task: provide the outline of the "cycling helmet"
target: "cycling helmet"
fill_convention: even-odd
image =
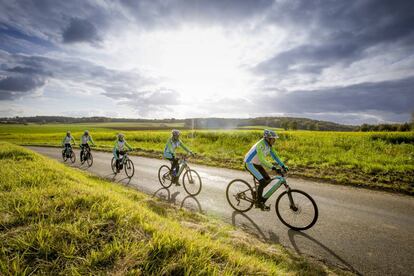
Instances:
[[[84,133],[84,135],[89,135],[89,131],[87,130],[85,130]]]
[[[68,130],[66,134],[69,135],[72,133],[69,131]]]
[[[123,139],[125,137],[124,134],[120,133],[118,135],[118,139]]]
[[[172,135],[178,137],[180,135],[180,131],[175,129],[172,130]]]
[[[272,138],[276,139],[280,137],[276,134],[276,132],[275,131],[266,129],[264,131],[264,138],[270,139],[271,138]]]

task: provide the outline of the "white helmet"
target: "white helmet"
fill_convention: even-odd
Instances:
[[[125,137],[124,134],[120,133],[117,135],[118,139],[123,139]]]
[[[276,134],[276,132],[272,130],[265,129],[264,131],[264,135],[263,137],[268,139],[272,138],[276,139],[280,137]]]

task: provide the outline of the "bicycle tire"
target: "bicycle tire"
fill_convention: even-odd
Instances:
[[[230,182],[227,186],[226,191],[226,197],[228,202],[233,209],[240,212],[246,212],[250,210],[253,206],[254,202],[255,202],[254,191],[250,184],[245,181],[241,179],[235,179]],[[244,206],[242,209],[239,205],[241,201],[242,200],[247,203],[245,208]],[[237,205],[233,203],[231,199],[235,198]],[[238,191],[236,195],[234,191],[229,191],[234,188],[237,192]],[[246,194],[247,191],[247,196]]]
[[[86,159],[87,158],[86,160],[89,167],[91,167],[93,163],[93,157],[91,153],[90,152],[85,155],[87,155]]]
[[[170,172],[170,168],[166,165],[163,165],[159,168],[158,173],[158,178],[160,183],[164,188],[168,188],[172,185],[172,181]],[[166,178],[166,174],[168,173],[169,175],[169,179]]]
[[[306,230],[312,227],[316,222],[318,218],[318,208],[316,203],[310,195],[300,190],[292,189],[290,191],[292,197],[296,205],[293,209],[290,205],[288,194],[289,191],[285,191],[279,195],[276,201],[275,207],[277,216],[283,224],[292,229],[297,231]],[[279,205],[283,198],[284,204],[289,204],[290,214],[295,215],[299,215],[303,212],[303,208],[304,204],[294,200],[297,200],[300,195],[307,199],[305,203],[313,207],[313,213],[310,220],[302,225],[293,225],[293,223],[287,221],[287,215],[282,215],[281,210]]]
[[[132,178],[134,174],[135,171],[133,161],[128,158],[125,163],[124,166],[124,170],[126,174],[129,178]],[[132,173],[129,174],[128,172],[132,167]]]
[[[111,168],[114,174],[117,174],[116,161],[114,156],[111,161]]]
[[[190,169],[185,172],[182,179],[183,186],[185,190],[189,195],[194,196],[198,195],[201,191],[202,187],[202,182],[200,177],[198,173],[194,170]],[[194,191],[190,189],[192,183],[190,182],[193,181],[198,178],[199,184],[198,190],[197,187]],[[194,179],[194,175],[198,177]],[[186,183],[186,179],[188,179],[188,183]]]

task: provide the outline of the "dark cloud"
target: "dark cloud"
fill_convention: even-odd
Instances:
[[[262,95],[258,103],[269,110],[271,106],[273,112],[302,113],[328,113],[326,112],[345,113],[362,112],[369,113],[374,111],[398,114],[408,114],[414,111],[414,77],[397,80],[386,81],[375,83],[363,83],[342,87],[335,87],[318,90],[300,90],[289,92],[279,92],[272,95]]]
[[[374,47],[384,47],[384,52],[398,48],[404,48],[407,53],[412,50],[414,42],[414,2],[402,0],[394,1],[358,1],[287,1],[275,2],[272,13],[268,14],[269,23],[282,25],[295,33],[304,33],[307,37],[306,41],[290,49],[280,52],[271,58],[260,63],[256,66],[254,71],[264,74],[296,73],[313,74],[319,74],[323,69],[336,64],[348,65],[369,55],[369,48]]]
[[[97,29],[92,23],[87,20],[83,19],[76,18],[72,18],[69,24],[65,30],[64,30],[62,35],[64,44],[65,43],[88,42],[94,43],[100,40]]]
[[[120,0],[125,12],[134,17],[139,24],[148,27],[159,27],[168,28],[175,27],[183,23],[204,24],[210,25],[215,24],[223,25],[231,23],[238,24],[262,13],[269,9],[273,5],[274,0],[211,0],[207,1],[201,0],[174,0],[170,1],[156,0],[141,1],[127,0]]]
[[[8,76],[0,80],[0,100],[11,100],[26,95],[40,87],[45,84],[45,79],[41,77],[32,75],[30,76]]]

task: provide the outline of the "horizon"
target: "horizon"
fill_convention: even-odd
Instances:
[[[102,117],[132,119],[207,118],[244,119],[262,117],[280,117],[303,118],[352,125],[410,122],[414,109],[414,23],[412,13],[414,2],[401,0],[393,2],[372,0],[322,3],[304,1],[273,0],[213,1],[120,1],[111,2],[93,1],[60,2],[56,1],[1,1],[0,6],[0,117],[64,116],[69,117]]]

